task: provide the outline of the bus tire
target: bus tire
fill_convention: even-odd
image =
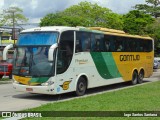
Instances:
[[[132,82],[131,80],[132,85],[133,85],[137,84],[138,80],[138,74],[135,70],[132,75]]]
[[[145,71],[141,70],[138,76],[138,82],[140,85],[143,81],[144,76],[144,72]]]
[[[81,96],[85,94],[87,87],[87,83],[85,78],[84,77],[80,77],[77,83],[76,91],[76,95],[79,96]]]

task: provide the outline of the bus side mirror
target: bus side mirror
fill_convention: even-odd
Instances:
[[[13,44],[9,44],[11,45],[8,45],[4,48],[3,53],[3,60],[6,61],[7,59],[7,53],[9,49],[13,48]]]
[[[54,44],[49,48],[48,57],[48,61],[53,61],[55,58],[54,59],[53,55],[55,51],[58,46],[58,44],[56,43]]]

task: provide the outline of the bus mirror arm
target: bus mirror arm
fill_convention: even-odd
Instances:
[[[7,53],[9,49],[13,48],[13,44],[9,44],[11,45],[8,45],[4,48],[3,53],[3,61],[6,61],[7,59]]]
[[[58,44],[57,43],[53,44],[49,49],[48,56],[48,61],[50,61],[50,62],[54,60],[54,57],[53,56],[55,51],[58,46]]]
[[[17,45],[15,44],[13,44],[13,48],[17,48]]]

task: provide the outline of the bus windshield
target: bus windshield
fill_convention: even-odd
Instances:
[[[54,72],[53,70],[54,66],[54,62],[49,62],[48,59],[48,50],[50,46],[35,46],[33,47],[28,46],[24,47],[20,47],[15,50],[15,57],[13,65],[13,73],[14,75],[27,76],[36,76],[34,77],[43,76],[52,76]]]
[[[48,52],[51,45],[57,42],[58,37],[58,33],[48,32],[43,32],[45,33],[39,32],[41,33],[35,32],[37,33],[27,33],[21,34],[21,35],[17,43],[17,48],[16,48],[14,57],[15,57],[13,64],[13,73],[14,75],[25,76],[39,77],[42,76],[53,76],[54,74],[54,60],[53,62],[49,62],[48,59]]]
[[[20,34],[19,41],[18,39],[17,46],[19,46],[38,45],[52,45],[57,42],[58,37],[58,33],[56,32],[33,32],[31,33],[24,33]]]

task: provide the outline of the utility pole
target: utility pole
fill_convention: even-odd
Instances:
[[[13,31],[12,29],[13,32],[12,33],[14,41],[14,46],[15,44],[15,11],[12,12],[13,18]]]
[[[2,31],[0,31],[0,47],[2,43],[1,39]]]

